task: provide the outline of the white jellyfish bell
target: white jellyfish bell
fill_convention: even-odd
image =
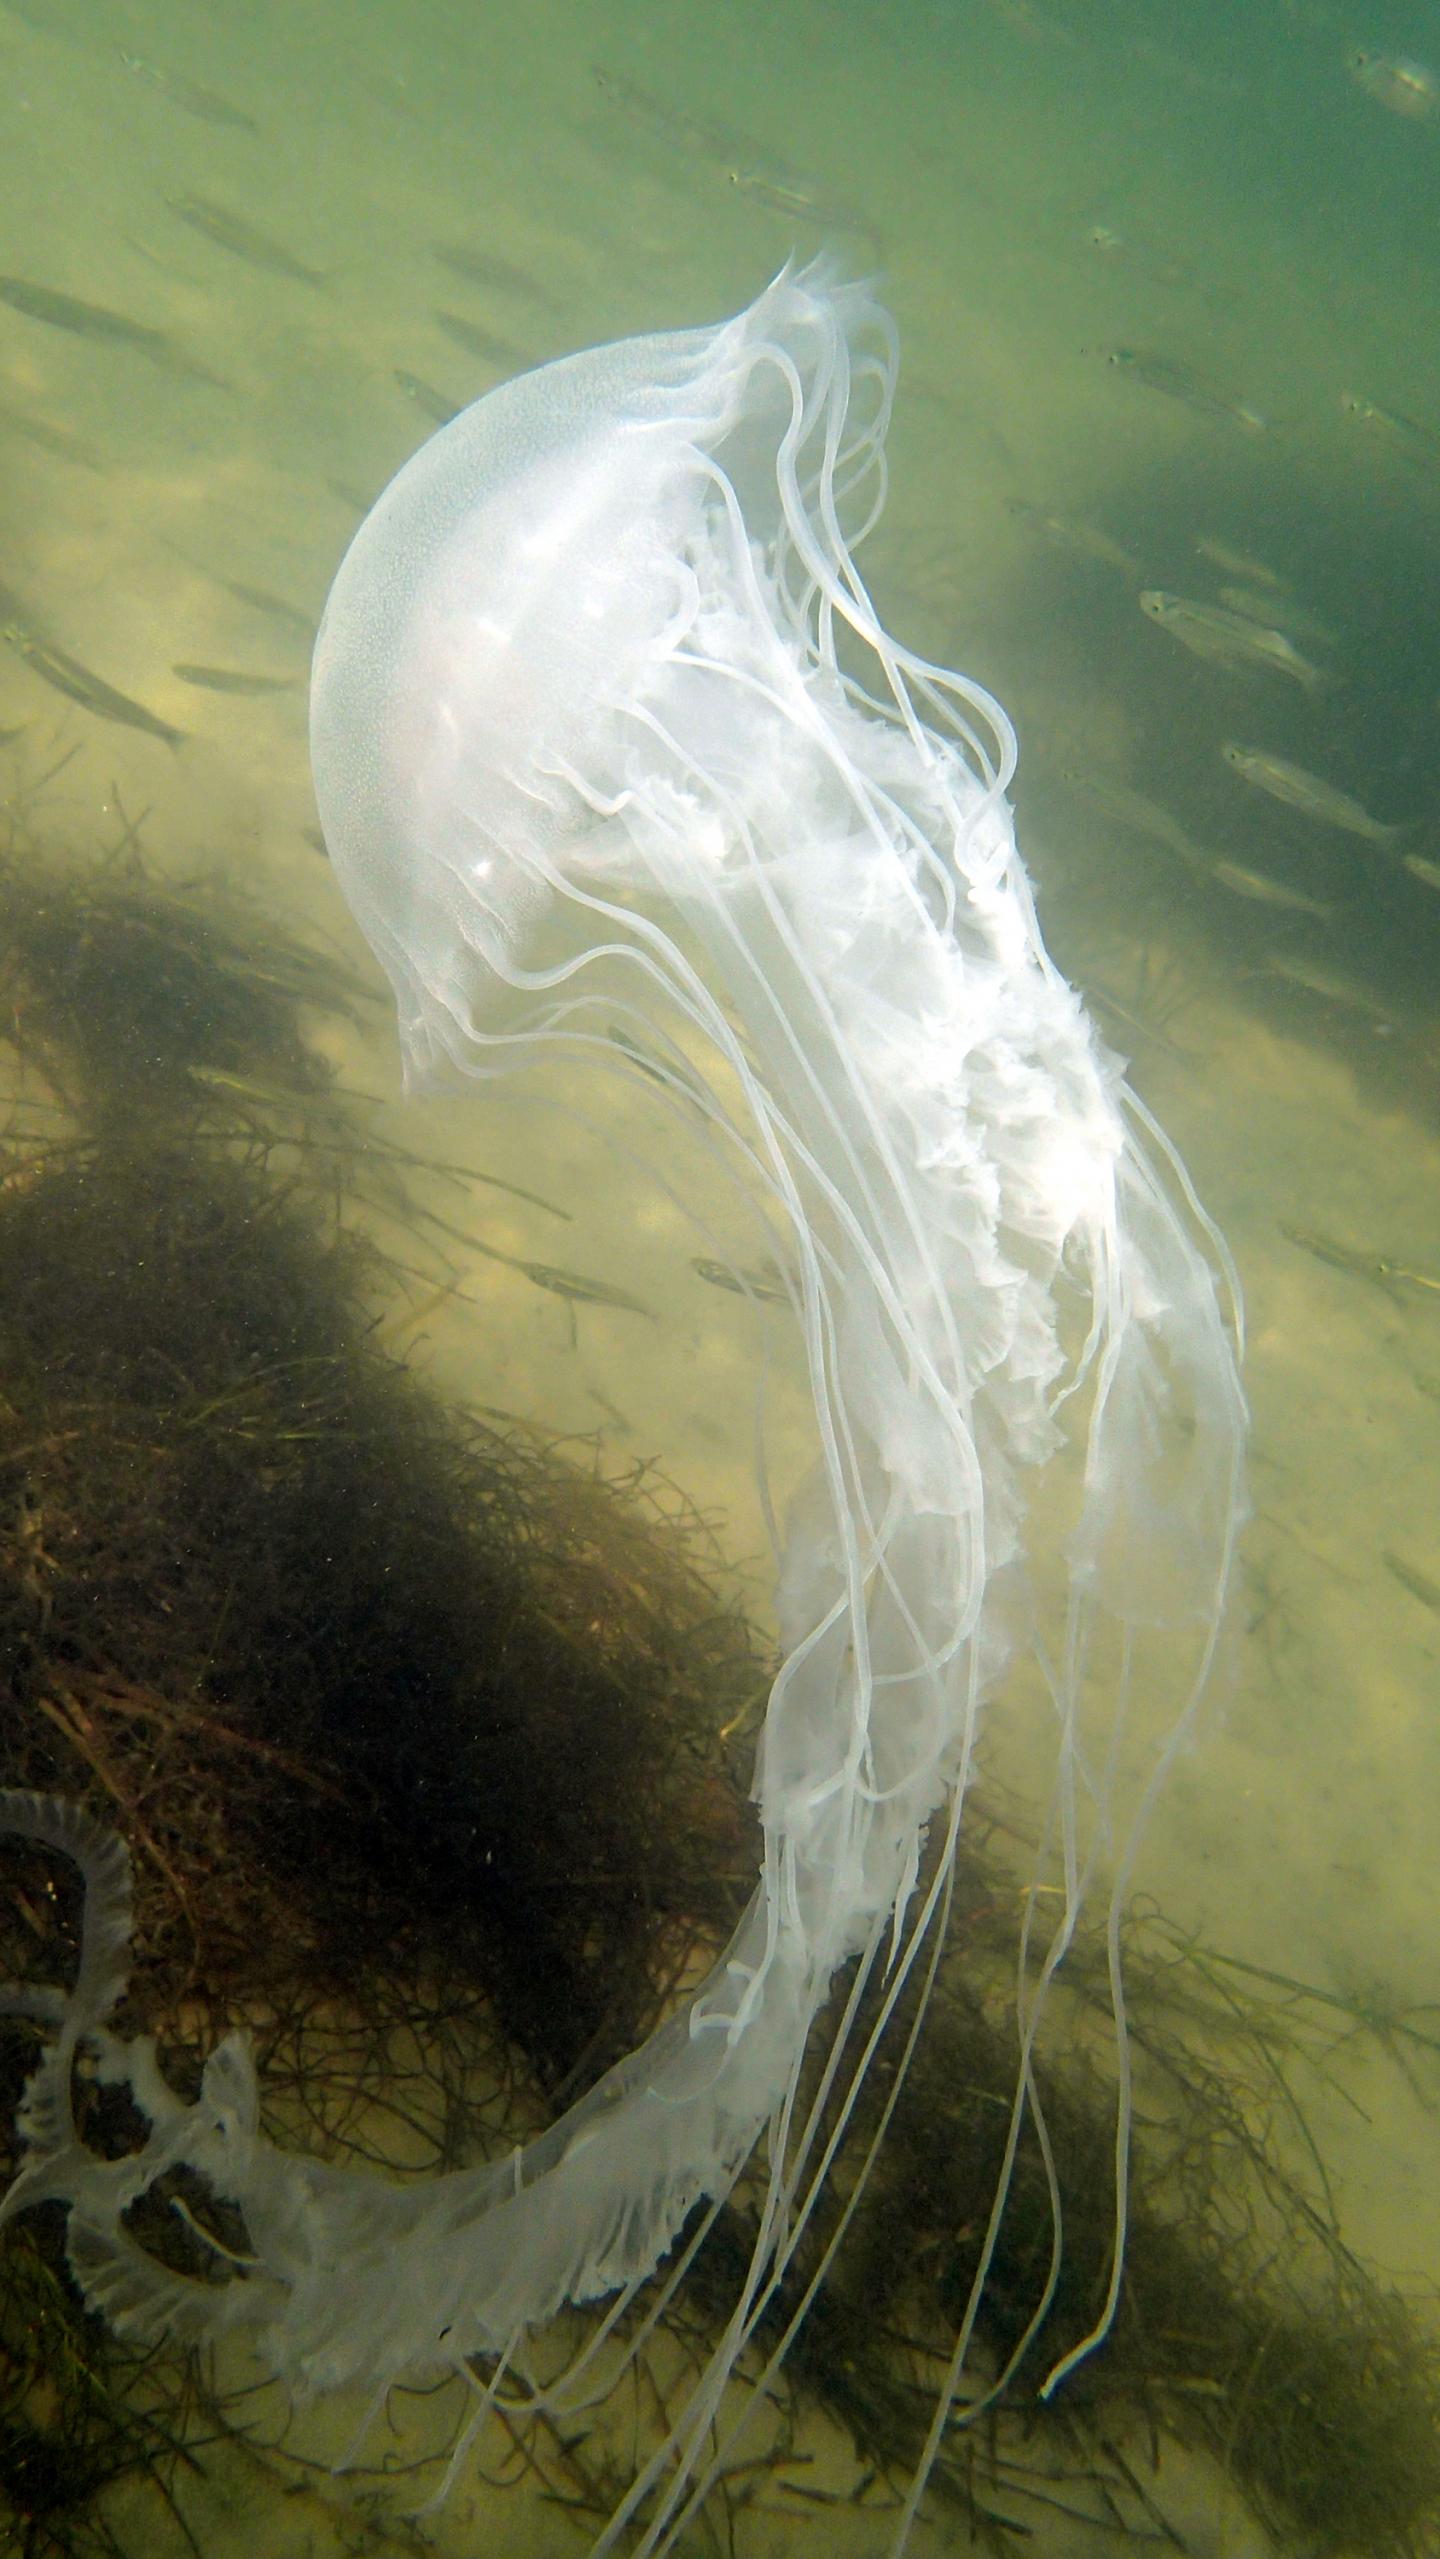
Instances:
[[[695,1997],[536,2140],[495,2165],[401,2186],[282,2151],[260,2134],[247,2046],[227,2038],[187,2107],[111,2035],[127,1878],[107,1835],[33,1797],[9,1797],[8,1822],[61,1845],[87,1868],[86,1960],[25,2103],[26,2160],[6,2208],[60,2195],[86,2297],[134,2332],[194,2336],[244,2326],[263,2365],[301,2393],[481,2368],[480,2416],[533,2330],[568,2303],[594,2302],[607,2329],[644,2284],[683,2281],[686,2225],[756,2156],[764,2197],[752,2263],[688,2405],[601,2540],[667,2548],[705,2490],[725,2382],[789,2266],[834,2152],[801,2070],[838,1969],[855,1970],[819,2083],[848,2112],[880,2038],[856,2025],[860,1983],[884,1978],[881,2024],[939,1923],[985,1703],[1016,1644],[1033,1644],[1054,1709],[1053,1825],[1064,1888],[1040,1988],[1072,1933],[1089,1867],[1076,1807],[1104,1802],[1107,1769],[1081,1692],[1103,1658],[1114,1732],[1125,1718],[1132,1644],[1160,1626],[1173,1681],[1147,1802],[1209,1674],[1233,1560],[1243,1424],[1231,1265],[1182,1172],[1044,952],[1006,798],[1015,746],[1004,712],[977,686],[906,651],[880,627],[853,554],[880,509],[896,357],[893,327],[867,291],[818,268],[789,272],[722,327],[631,340],[550,364],[492,392],[426,443],[365,520],[335,580],[316,651],[311,714],[315,787],[337,878],[393,983],[410,1083],[628,1069],[625,1026],[648,1025],[656,1056],[684,1057],[676,1117],[746,1185],[784,1251],[814,1415],[814,1471],[788,1522],[777,1590],[782,1649],[754,1773],[764,1852],[746,1916]],[[184,2157],[239,2207],[252,2251],[244,2284],[200,2286],[148,2259],[121,2219],[137,2187]],[[102,2162],[76,2139],[67,2073],[86,2036],[152,2122],[146,2153]],[[1117,2207],[1122,2243],[1128,2095],[1117,1978]],[[1033,1491],[1055,1465],[1079,1465],[1077,1497],[1037,1508]],[[1018,2033],[1018,2123],[1037,1997],[1032,1971]],[[1017,1597],[1041,1576],[1062,1590],[1054,1625]],[[1105,1840],[1117,1907],[1134,1837]],[[930,2443],[956,2395],[968,2317]]]

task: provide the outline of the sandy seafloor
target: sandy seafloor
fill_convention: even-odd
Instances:
[[[1224,1677],[1155,1817],[1136,1881],[1218,1946],[1389,2015],[1435,1998],[1436,1730],[1440,1290],[1327,1262],[1284,1230],[1440,1277],[1440,1049],[1434,1014],[1440,892],[1386,851],[1245,791],[1216,752],[1235,737],[1321,771],[1440,860],[1440,712],[1433,603],[1440,471],[1411,427],[1440,418],[1433,268],[1440,120],[1399,115],[1349,74],[1348,51],[1423,52],[1420,12],[1255,0],[1226,10],[1054,0],[907,0],[907,5],[397,7],[182,8],[0,0],[0,269],[162,326],[231,387],[209,387],[0,306],[0,576],[72,654],[189,734],[179,750],[89,718],[0,651],[0,780],[13,801],[73,745],[32,812],[58,840],[110,842],[140,812],[151,858],[183,870],[202,853],[359,957],[357,937],[312,841],[301,638],[215,581],[272,590],[315,618],[358,513],[427,430],[397,370],[464,402],[500,377],[438,327],[446,309],[537,359],[613,335],[719,317],[748,299],[793,247],[879,268],[903,334],[891,511],[873,549],[875,590],[901,634],[994,687],[1020,728],[1019,826],[1050,938],[1183,1155],[1237,1257],[1248,1303],[1253,1517]],[[498,1250],[581,1268],[642,1298],[654,1317],[564,1305],[484,1260],[467,1278],[485,1309],[429,1309],[412,1351],[446,1389],[602,1442],[607,1460],[650,1458],[711,1514],[763,1608],[767,1566],[749,1470],[750,1311],[690,1270],[697,1242],[653,1196],[595,1180],[584,1140],[473,1101],[433,1105],[428,1143],[563,1201],[570,1227],[477,1191],[473,1212]],[[1375,2036],[1355,2036],[1318,2134],[1359,2255],[1418,2289],[1440,2276],[1436,2125]],[[1237,576],[1195,548],[1202,537],[1261,560],[1326,627],[1323,690],[1204,664],[1138,613],[1141,587],[1212,598]],[[204,2550],[321,2551],[330,2508],[314,2496],[200,2521]],[[177,219],[186,192],[231,207],[323,273],[318,286],[261,272]],[[1166,2490],[1196,2548],[1244,2549],[1253,2529],[1215,2481],[1170,2464]],[[1154,351],[1233,391],[1265,429],[1148,390],[1108,353]],[[1320,916],[1261,902],[1166,848],[1156,806],[1197,845],[1316,901]],[[292,676],[293,689],[253,701],[193,688],[171,671],[193,661]],[[342,1063],[368,1088],[397,1088],[389,1133],[423,1143],[381,1036]],[[508,2505],[505,2549],[576,2547],[553,2513]],[[435,244],[469,244],[513,280],[466,282],[434,260]],[[462,2496],[435,2538],[455,2551],[493,2547]],[[43,450],[16,415],[83,437],[98,468]],[[795,2517],[750,2525],[747,2552],[806,2545]],[[246,112],[255,131],[205,120],[197,87]]]

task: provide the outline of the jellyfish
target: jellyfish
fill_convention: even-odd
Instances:
[[[633,1079],[637,1041],[707,1179],[748,1197],[776,1246],[812,1417],[812,1462],[777,1535],[779,1658],[753,1771],[763,1853],[747,1910],[695,1993],[539,2136],[496,2162],[405,2185],[309,2159],[263,2136],[248,2044],[227,2036],[187,2105],[110,2028],[126,1924],[124,1859],[80,1816],[12,1795],[5,1818],[67,1850],[87,1873],[86,1954],[25,2103],[26,2159],[5,2207],[61,2196],[86,2297],[133,2334],[195,2336],[243,2326],[262,2365],[301,2395],[479,2369],[477,2424],[545,2322],[584,2303],[609,2337],[652,2285],[662,2306],[747,2162],[760,2199],[750,2263],[688,2402],[596,2546],[671,2547],[708,2486],[725,2383],[777,2297],[902,1991],[932,1964],[984,1721],[1009,1663],[1028,1654],[1048,1699],[1055,1918],[1019,1989],[1012,2152],[1034,2091],[1029,2061],[1038,2014],[1097,1868],[1106,1867],[1117,2027],[1114,2278],[1093,2330],[1049,2375],[1047,2390],[1104,2335],[1121,2279],[1129,2102],[1117,1920],[1141,1822],[1211,1678],[1243,1501],[1238,1293],[1225,1247],[1171,1149],[1045,951],[1008,801],[1017,743],[999,703],[886,631],[856,557],[883,504],[897,336],[873,294],[821,263],[783,273],[734,320],[576,353],[495,389],[426,442],[363,522],[335,578],[314,656],[311,740],[316,793],[337,881],[393,984],[408,1088],[496,1088],[537,1076],[587,1109],[601,1071]],[[241,2211],[247,2281],[199,2286],[148,2257],[122,2216],[137,2191],[183,2159]],[[65,2082],[83,2039],[152,2126],[143,2152],[102,2162],[78,2140]],[[1172,1693],[1136,1739],[1134,1663],[1146,1646],[1168,1664]],[[1106,1811],[1117,1756],[1146,1752],[1138,1813],[1121,1832]],[[953,2412],[975,2323],[972,2297],[930,2433],[931,2460]]]

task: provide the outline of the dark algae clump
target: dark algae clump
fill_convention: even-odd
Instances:
[[[444,1406],[385,1347],[398,1273],[375,1236],[408,1216],[408,1252],[443,1253],[418,1168],[366,1143],[364,1109],[336,1087],[314,1034],[366,1002],[340,963],[286,939],[213,882],[161,883],[135,859],[97,871],[31,862],[0,868],[11,1102],[0,1171],[0,1783],[76,1800],[130,1845],[137,1903],[126,2033],[150,2032],[175,2088],[193,2095],[200,2057],[236,2025],[252,2035],[270,2130],[289,2146],[410,2175],[504,2153],[636,2045],[736,1922],[755,1872],[748,1760],[770,1672],[701,1523],[650,1473],[606,1481],[589,1451]],[[1014,1995],[1026,1911],[1014,1838],[993,1801],[959,1858],[929,2014],[911,2043],[919,1972],[884,2025],[840,2163],[756,2341],[762,2357],[795,2330],[748,2468],[716,2486],[717,2534],[751,2502],[802,2520],[847,2493],[874,2510],[877,2548],[920,2451],[954,2330],[974,2298],[995,2407],[945,2435],[931,2490],[994,2542],[1032,2540],[1053,2508],[1154,2538],[1151,2447],[1166,2438],[1211,2454],[1280,2542],[1313,2553],[1433,2550],[1440,2507],[1440,2376],[1429,2330],[1347,2252],[1322,2188],[1274,2132],[1328,2052],[1319,1996],[1212,1957],[1151,1912],[1126,1923],[1139,2126],[1125,2282],[1112,2338],[1044,2402],[1043,2377],[1093,2324],[1111,2274],[1113,2094],[1097,2024],[1108,2002],[1104,1942],[1077,1943],[1021,2122],[1007,2208],[990,2224],[1016,2084]],[[78,2305],[59,2210],[42,2205],[7,2228],[0,2298],[0,2546],[28,2553],[192,2549],[204,2478],[229,2462],[303,2483],[299,2460],[184,2352],[121,2341]],[[81,1897],[65,1858],[3,1840],[0,1978],[39,1984],[73,1978]],[[135,2208],[142,2244],[178,2272],[206,2277],[244,2257],[222,2199],[173,2175]],[[745,2183],[698,2247],[671,2341],[699,2354],[751,2253]],[[539,2432],[527,2475],[594,2531],[623,2488],[612,2448]],[[809,2476],[794,2430],[807,2402],[828,2408],[856,2447],[850,2491]],[[111,2157],[135,2144],[124,2102],[82,2061],[74,2085],[85,2140]],[[33,2021],[0,2019],[0,2140],[8,2140],[41,2037]],[[1399,2020],[1415,2087],[1433,2089],[1431,2021]],[[822,2125],[844,2091],[814,2087]]]

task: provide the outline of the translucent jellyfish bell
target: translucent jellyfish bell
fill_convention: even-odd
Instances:
[[[687,549],[709,453],[734,433],[746,372],[743,322],[729,333],[701,332],[637,341],[561,361],[500,388],[430,440],[368,517],[334,584],[315,661],[311,756],[337,874],[395,981],[410,1064],[465,1048],[483,962],[494,968],[485,999],[494,1004],[511,965],[544,966],[579,944],[561,875],[596,831],[595,815],[560,779],[577,756],[599,763],[614,796],[623,786],[626,703],[642,699],[684,639],[699,603]]]

